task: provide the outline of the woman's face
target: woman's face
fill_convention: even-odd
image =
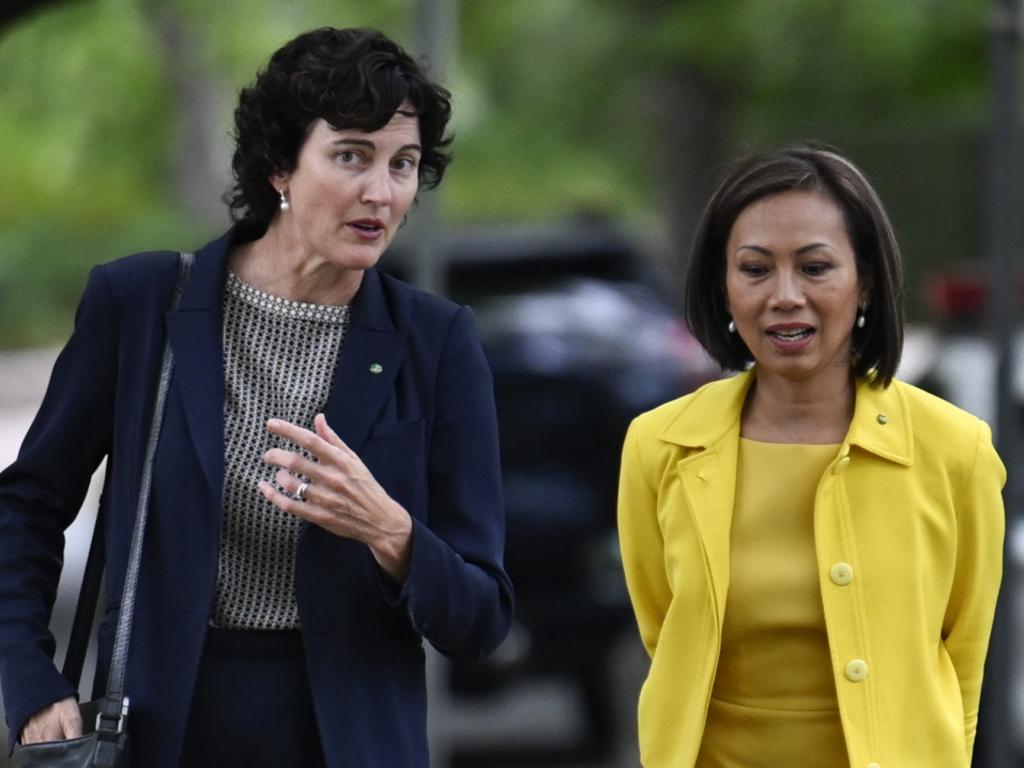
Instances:
[[[383,128],[369,133],[352,129],[335,130],[322,118],[314,123],[302,147],[294,171],[271,176],[271,183],[288,198],[290,206],[275,218],[275,225],[282,228],[287,242],[309,258],[320,258],[343,268],[361,270],[374,266],[392,239],[418,191],[418,169],[421,153],[419,120],[400,111]]]
[[[852,336],[859,303],[865,302],[867,294],[858,275],[854,250],[849,240],[841,208],[830,196],[816,191],[793,190],[760,199],[743,210],[734,222],[726,247],[726,297],[737,331],[752,353],[760,374],[773,374],[792,381],[807,381],[835,374],[849,376],[852,351]]]

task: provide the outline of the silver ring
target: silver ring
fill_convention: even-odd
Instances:
[[[303,502],[307,502],[306,495],[307,491],[310,485],[309,481],[304,481],[299,485],[293,497]]]

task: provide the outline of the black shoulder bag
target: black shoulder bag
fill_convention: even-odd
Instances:
[[[72,739],[15,746],[12,756],[12,768],[128,768],[130,761],[130,746],[126,727],[130,702],[125,690],[125,678],[139,570],[151,488],[153,462],[165,409],[166,396],[173,367],[173,357],[169,342],[165,342],[151,425],[144,460],[137,509],[105,696],[80,705],[84,735]],[[97,602],[104,561],[102,521],[98,516],[94,532],[62,673],[73,685],[78,686]],[[177,307],[185,288],[194,258],[192,253],[180,253],[178,277],[171,308]]]

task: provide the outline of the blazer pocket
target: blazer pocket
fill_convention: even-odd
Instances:
[[[426,421],[421,419],[413,421],[378,423],[371,429],[371,433],[361,452],[361,457],[381,486],[413,516],[426,522]]]

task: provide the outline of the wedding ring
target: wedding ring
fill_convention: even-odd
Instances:
[[[306,494],[310,484],[308,481],[304,481],[299,485],[293,497],[303,502],[307,502]]]

